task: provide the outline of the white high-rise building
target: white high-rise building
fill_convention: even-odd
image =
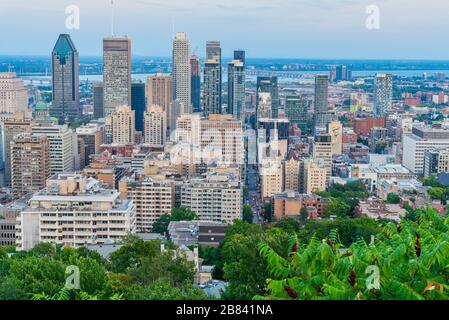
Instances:
[[[112,143],[117,144],[129,144],[135,142],[135,111],[129,106],[124,105],[122,106],[116,107],[116,111],[111,114],[112,138]]]
[[[14,114],[17,112],[22,112],[26,114],[28,113],[28,95],[27,90],[24,85],[23,80],[17,77],[15,73],[11,72],[7,72],[3,73],[0,73],[0,123],[3,123],[5,120],[14,118]]]
[[[204,178],[194,178],[183,184],[181,192],[181,204],[196,212],[200,220],[223,222],[230,224],[242,217],[242,205],[243,195],[241,182],[232,175],[218,175],[210,174]]]
[[[166,141],[166,131],[167,125],[166,118],[166,114],[162,107],[154,105],[151,105],[144,114],[144,139],[145,143],[155,146],[164,146]]]
[[[78,155],[76,134],[70,129],[65,126],[39,124],[32,127],[32,133],[35,135],[44,135],[48,138],[49,146],[49,151],[50,173],[52,175],[62,173],[69,173],[75,170]]]
[[[412,172],[418,175],[424,175],[424,159],[426,151],[438,148],[449,148],[449,130],[441,128],[434,128],[421,125],[415,125],[412,130],[412,133],[407,133],[403,135],[403,165]]]
[[[393,103],[392,105],[393,97],[393,76],[390,74],[384,74],[378,73],[380,74],[376,74],[375,80],[374,107],[374,114],[379,116],[383,116],[388,111],[392,109]]]
[[[132,83],[131,74],[131,39],[127,37],[113,37],[103,39],[103,62],[104,66],[103,75],[103,99],[104,117],[106,117],[113,113],[118,106],[127,105],[131,105],[131,87]]]
[[[322,160],[324,166],[326,170],[326,186],[328,186],[330,182],[330,178],[332,173],[332,139],[331,135],[325,134],[315,136],[315,140],[313,146],[313,158],[318,160]]]
[[[118,191],[114,190],[104,189],[98,181],[92,178],[88,178],[78,174],[60,174],[50,177],[47,181],[46,188],[34,194],[29,203],[29,207],[22,211],[17,219],[16,230],[16,245],[18,250],[29,250],[39,243],[46,242],[64,246],[81,247],[87,244],[103,244],[110,241],[117,243],[129,233],[136,233],[136,210],[132,200],[127,199],[121,200]]]
[[[188,114],[192,112],[191,99],[191,76],[190,53],[190,45],[185,33],[181,32],[177,32],[173,41],[172,65],[172,69],[173,100],[179,100],[183,106],[182,114]]]

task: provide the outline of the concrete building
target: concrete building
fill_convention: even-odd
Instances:
[[[305,95],[287,95],[285,99],[285,114],[291,125],[297,125],[301,130],[301,132],[304,136],[308,129],[307,125],[309,106],[309,101]]]
[[[424,158],[425,152],[437,148],[449,148],[449,130],[435,127],[429,127],[422,125],[415,125],[412,130],[412,133],[407,133],[403,135],[403,165],[412,172],[418,175],[424,175]]]
[[[136,208],[136,224],[138,232],[151,232],[153,223],[163,215],[170,215],[174,206],[175,192],[175,185],[173,180],[167,179],[163,176],[151,175],[147,175],[143,173],[137,173],[133,175],[124,177],[119,183],[119,190],[122,199],[132,199]]]
[[[136,233],[135,207],[131,199],[121,200],[117,190],[103,189],[97,180],[76,174],[58,174],[47,180],[46,188],[34,194],[29,203],[29,207],[20,213],[16,224],[17,234],[16,246],[18,250],[29,250],[39,243],[46,242],[64,246],[81,247],[87,244],[103,244],[109,242],[118,242],[129,233]]]
[[[351,177],[361,179],[365,181],[368,185],[371,192],[377,191],[378,181],[382,179],[392,179],[407,180],[416,179],[418,176],[403,166],[399,164],[388,164],[384,165],[374,164],[356,164],[351,166]]]
[[[332,156],[337,156],[342,154],[343,150],[343,126],[341,122],[337,121],[333,121],[329,123],[328,122],[327,132],[331,137],[331,142]]]
[[[30,193],[37,192],[45,187],[46,180],[50,174],[49,149],[49,143],[46,136],[39,136],[28,133],[26,133],[15,136],[11,144],[11,173],[12,181],[11,186],[14,198],[18,199]]]
[[[131,106],[131,88],[132,84],[131,73],[131,39],[127,37],[112,37],[103,39],[103,100],[104,118],[115,112],[116,107],[124,105]]]
[[[243,136],[242,122],[233,119],[231,115],[211,115],[206,119],[201,119],[199,115],[195,114],[191,115],[184,115],[177,119],[176,141],[180,144],[185,155],[192,154],[193,158],[192,161],[200,163],[238,165],[244,165],[244,159]],[[191,152],[192,149],[201,152]]]
[[[27,89],[25,88],[23,80],[17,77],[15,73],[11,72],[0,72],[0,124],[7,120],[14,119],[16,112],[28,113],[28,96]]]
[[[332,174],[332,136],[327,134],[325,135],[316,135],[313,146],[313,158],[318,160],[322,160],[324,166],[326,170],[326,186],[329,186],[330,178]]]
[[[50,109],[50,115],[64,122],[71,122],[75,120],[78,120],[81,114],[79,95],[79,59],[78,52],[69,34],[61,34],[56,43],[52,53],[52,84],[53,88],[52,95],[53,100]]]
[[[283,169],[282,162],[279,158],[275,159],[270,158],[266,158],[261,161],[260,169],[261,189],[262,199],[267,200],[267,199],[271,200],[274,195],[283,191]]]
[[[283,190],[287,191],[300,192],[300,173],[301,163],[299,159],[294,152],[290,152],[283,164],[284,173],[283,171],[284,183]]]
[[[83,142],[84,149],[82,153],[84,156],[84,158],[80,159],[81,166],[80,164],[81,169],[90,164],[91,160],[91,156],[96,154],[100,151],[100,147],[103,143],[103,137],[102,133],[98,127],[99,126],[88,124],[90,125],[83,126],[76,129],[76,133],[79,140],[80,138]],[[82,151],[78,150],[80,153]]]
[[[272,112],[272,104],[273,104],[272,100],[271,93],[267,92],[259,92],[257,96],[256,122],[259,122],[259,120],[265,118],[265,119],[270,118],[271,118]]]
[[[171,105],[173,100],[172,83],[172,76],[170,75],[156,74],[147,78],[147,109],[154,105],[162,107],[166,114],[166,119],[170,119],[170,115]]]
[[[51,175],[62,173],[74,172],[78,155],[77,146],[78,142],[75,133],[70,129],[65,126],[40,124],[38,125],[34,125],[31,130],[34,135],[47,137],[49,145],[49,153],[50,171]]]
[[[192,112],[191,101],[191,77],[190,54],[190,45],[185,33],[181,32],[177,32],[173,41],[172,70],[173,100],[178,100],[182,103],[183,109],[181,110],[181,114],[189,114]]]
[[[282,192],[274,195],[272,205],[273,211],[273,215],[275,219],[279,220],[286,217],[291,217],[295,219],[300,219],[301,210],[304,208],[308,210],[308,212],[317,212],[317,216],[310,215],[308,218],[316,218],[324,213],[326,203],[321,197],[313,195],[301,194],[297,192]],[[316,210],[310,210],[312,206]]]
[[[135,142],[135,111],[129,106],[124,105],[116,108],[116,110],[111,114],[112,136],[112,143],[117,144],[126,144]]]
[[[181,195],[181,201],[182,205],[187,207],[196,212],[200,220],[220,222],[231,224],[236,220],[242,218],[242,211],[243,193],[241,181],[229,175],[209,175],[204,178],[193,178],[188,181],[182,186]]]
[[[300,179],[300,189],[301,193],[306,194],[311,194],[318,191],[325,191],[327,186],[327,175],[328,171],[322,159],[303,159],[301,164]]]
[[[144,115],[144,139],[145,143],[151,145],[161,147],[165,145],[166,139],[167,124],[166,119],[166,114],[164,110],[159,106],[153,105],[148,108]]]
[[[3,126],[3,152],[5,160],[5,182],[7,186],[11,186],[11,143],[16,135],[23,133],[27,133],[31,132],[31,127],[32,121],[25,118],[25,113],[21,112],[16,112],[13,119],[4,121]]]

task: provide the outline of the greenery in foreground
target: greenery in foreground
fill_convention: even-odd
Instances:
[[[204,292],[192,285],[194,276],[194,265],[181,255],[174,257],[170,251],[161,254],[160,241],[150,241],[146,242],[134,236],[129,236],[124,242],[124,246],[111,255],[110,261],[106,261],[98,254],[83,248],[75,249],[67,247],[63,249],[55,248],[49,244],[41,244],[28,252],[20,252],[10,256],[6,253],[13,249],[9,248],[0,248],[0,300],[98,300],[151,300],[206,299]],[[65,270],[68,265],[76,265],[80,271],[80,290],[68,290],[64,288],[66,279]]]
[[[268,243],[259,244],[260,253],[267,262],[270,275],[267,279],[266,293],[256,297],[260,299],[343,300],[420,300],[449,299],[449,218],[442,219],[433,208],[419,212],[416,221],[404,220],[398,225],[391,222],[384,225],[373,243],[361,239],[355,242],[346,250],[338,234],[337,230],[333,230],[327,238],[321,241],[315,236],[306,244],[301,244],[297,236],[292,236],[288,244],[289,255],[285,256],[285,247],[279,253],[276,248]],[[379,272],[380,286],[378,289],[367,287],[367,281],[371,274],[366,269],[371,266],[377,266]]]

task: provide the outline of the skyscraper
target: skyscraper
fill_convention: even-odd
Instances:
[[[103,115],[104,110],[103,105],[103,83],[93,83],[92,86],[93,90],[93,94],[94,114],[94,119],[96,119],[103,118],[104,114]]]
[[[296,124],[301,130],[302,134],[306,133],[308,129],[307,125],[309,105],[309,102],[306,96],[302,95],[287,95],[285,101],[285,114],[291,124]]]
[[[208,41],[206,44],[206,60],[204,70],[204,77],[203,100],[204,112],[206,116],[213,114],[222,114],[222,78],[221,55],[220,41]]]
[[[380,74],[376,74],[375,80],[374,105],[374,115],[382,116],[386,114],[386,112],[392,109],[393,91],[393,80],[391,74],[384,74],[378,73]]]
[[[71,39],[70,35],[66,34],[61,34],[56,43],[52,53],[52,73],[53,95],[53,101],[50,110],[50,115],[57,118],[62,122],[70,122],[79,118],[81,114],[80,110],[79,93],[79,70],[78,53]]]
[[[261,93],[269,93],[271,100],[271,118],[278,119],[279,103],[279,99],[278,78],[275,76],[271,76],[265,77],[257,77],[257,97],[259,97]],[[259,106],[259,99],[257,99],[256,113],[258,112]]]
[[[146,108],[145,95],[145,83],[132,83],[132,99],[131,106],[135,113],[135,131],[143,132],[144,113]]]
[[[172,70],[173,100],[179,100],[182,104],[181,114],[186,114],[191,113],[192,109],[191,104],[191,77],[190,54],[190,48],[188,40],[185,33],[181,32],[177,32],[173,41],[172,66]]]
[[[246,64],[246,54],[244,50],[236,50],[234,51],[234,55],[233,59],[235,60],[239,60],[243,62],[243,64],[247,65]]]
[[[319,128],[326,128],[327,124],[333,119],[332,113],[329,113],[328,100],[328,94],[329,76],[323,74],[321,75],[316,75],[315,78],[314,106],[314,122],[315,132]]]
[[[132,84],[131,77],[131,39],[127,37],[112,37],[110,38],[104,38],[103,43],[103,99],[104,117],[108,116],[115,111],[115,107],[123,105],[131,105],[131,88]]]
[[[242,60],[232,60],[228,65],[228,113],[233,115],[233,118],[237,120],[243,120],[245,109],[245,83],[246,79],[245,72],[245,68],[244,64]]]
[[[170,110],[173,97],[172,88],[172,76],[170,75],[156,74],[147,78],[147,109],[154,105],[162,107],[166,114],[166,119],[169,119],[170,115]]]
[[[324,113],[328,111],[328,88],[329,76],[327,75],[316,75],[315,80],[314,106],[314,113]]]
[[[191,95],[193,110],[193,112],[201,112],[201,66],[199,57],[195,55],[193,55],[190,60],[191,66]]]

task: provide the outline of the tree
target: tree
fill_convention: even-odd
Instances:
[[[162,234],[167,233],[169,225],[171,221],[192,221],[198,218],[197,214],[187,207],[183,206],[179,208],[173,208],[170,215],[165,214],[156,220],[152,227],[153,232]]]
[[[162,234],[166,233],[169,225],[172,220],[171,216],[167,214],[165,214],[161,216],[153,223],[152,228],[152,232]]]
[[[261,241],[269,243],[275,248],[279,248],[279,252],[286,255],[285,245],[287,244],[288,234],[280,229],[274,228],[264,231],[260,225],[250,224],[241,221],[237,221],[234,226],[228,228],[221,252],[223,263],[224,279],[229,282],[223,297],[227,299],[246,300],[251,299],[254,295],[259,294],[264,292],[265,280],[268,276],[266,262],[258,255],[257,246]]]
[[[173,208],[171,214],[171,220],[174,221],[192,221],[198,219],[198,215],[189,208],[185,206],[181,206],[180,208]]]
[[[299,232],[301,228],[301,224],[296,220],[293,218],[289,217],[285,217],[280,220],[276,221],[276,224],[275,222],[274,227],[281,229],[289,233],[297,233]]]
[[[444,201],[445,199],[445,191],[443,188],[439,187],[432,187],[428,192],[428,194],[432,200],[437,200]]]
[[[361,238],[367,241],[370,241],[371,236],[378,234],[381,230],[379,223],[373,219],[366,217],[359,218],[338,218],[335,220],[308,220],[299,233],[298,236],[302,243],[309,243],[314,236],[321,239],[326,237],[334,229],[338,230],[340,239],[343,244],[347,246]]]
[[[251,206],[247,205],[243,205],[243,221],[245,221],[249,223],[252,223],[253,221],[253,214]]]
[[[305,223],[309,217],[309,213],[306,207],[302,207],[304,208],[301,208],[300,213],[300,219],[302,223]]]
[[[161,278],[154,282],[150,285],[146,287],[134,286],[130,288],[130,292],[127,294],[126,298],[132,300],[203,300],[207,299],[206,294],[201,289],[194,287],[191,283],[186,281],[181,284],[174,285],[169,279]]]
[[[436,176],[435,175],[431,175],[433,176],[426,177],[421,180],[424,186],[435,187],[442,187],[442,186],[438,181]]]
[[[389,204],[399,204],[401,202],[401,198],[396,194],[393,193],[389,193],[387,196],[386,202]]]
[[[271,202],[264,204],[264,220],[268,222],[271,222],[273,217],[272,210],[272,206]]]
[[[290,254],[286,257],[280,254],[266,242],[259,245],[259,251],[268,264],[269,272],[267,291],[262,295],[256,296],[257,299],[344,300],[445,300],[449,299],[448,273],[447,268],[449,261],[449,219],[442,219],[436,210],[428,209],[421,213],[417,222],[402,220],[399,226],[391,222],[385,225],[377,236],[375,242],[369,245],[365,240],[354,241],[347,249],[340,241],[338,231],[332,230],[323,242],[314,236],[308,244],[301,244],[295,236],[291,236],[288,247]]]
[[[351,206],[347,204],[344,200],[336,198],[332,198],[330,202],[327,205],[324,211],[324,215],[327,217],[334,215],[338,217],[346,217],[350,216],[352,212],[351,207]]]

